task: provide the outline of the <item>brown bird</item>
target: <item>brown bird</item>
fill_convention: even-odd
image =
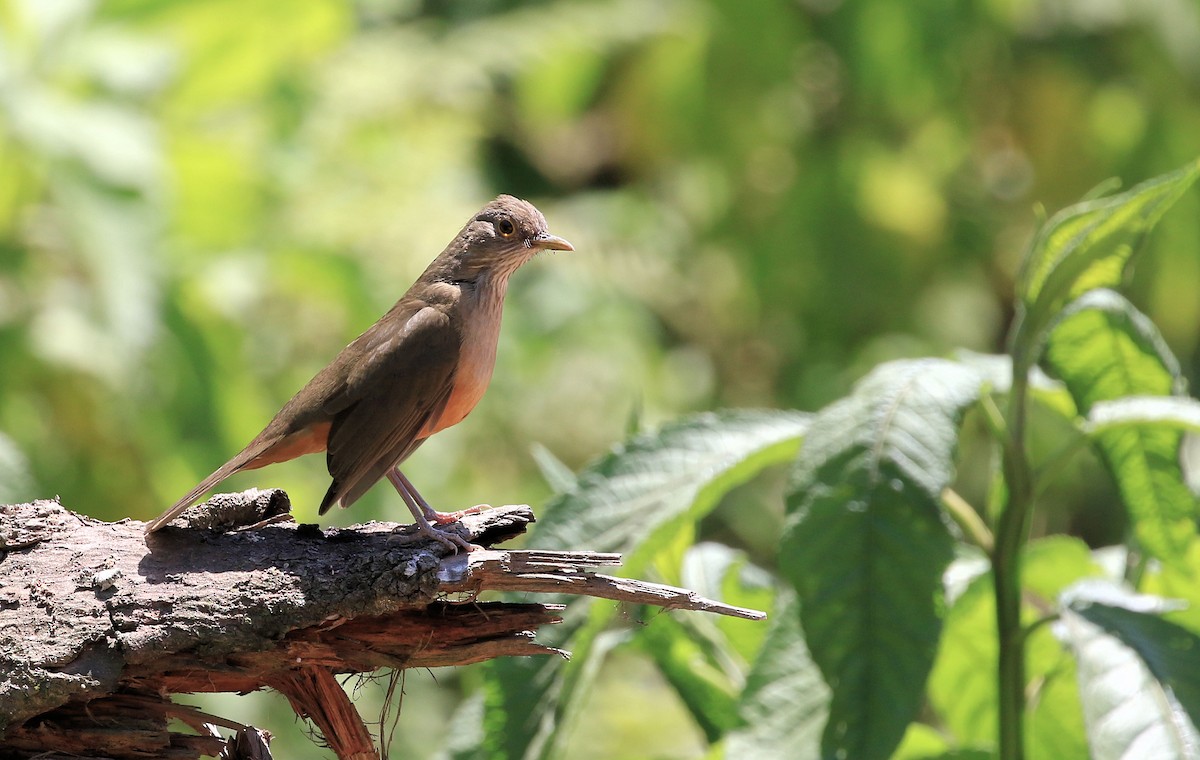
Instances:
[[[467,512],[441,513],[430,507],[398,467],[428,437],[465,419],[483,395],[493,372],[504,299],[509,278],[519,267],[543,249],[574,251],[569,242],[548,232],[545,218],[531,203],[502,194],[474,216],[388,313],[346,347],[277,413],[267,426],[243,450],[203,480],[172,507],[146,525],[147,534],[162,528],[218,483],[235,473],[325,450],[332,482],[318,510],[323,515],[333,504],[348,507],[386,475],[410,509],[422,533],[454,548],[470,548],[457,534],[434,527],[453,522]]]

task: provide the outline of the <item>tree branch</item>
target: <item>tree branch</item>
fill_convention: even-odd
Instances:
[[[330,530],[287,521],[288,497],[280,491],[253,491],[216,497],[156,534],[146,537],[138,520],[107,523],[68,511],[54,500],[0,507],[0,715],[0,748],[19,757],[49,752],[116,758],[155,756],[186,759],[221,752],[228,758],[255,756],[236,747],[256,743],[212,736],[214,723],[238,726],[169,702],[169,694],[214,691],[243,692],[270,686],[285,694],[299,715],[312,719],[340,758],[376,757],[368,731],[333,676],[381,669],[462,665],[502,656],[565,653],[536,644],[533,633],[540,625],[558,622],[561,604],[480,601],[481,593],[495,591],[591,596],[670,608],[701,610],[754,619],[763,614],[705,599],[685,590],[593,573],[585,567],[619,565],[619,555],[581,552],[479,550],[452,556],[444,546],[413,534],[410,527],[385,522]],[[465,517],[458,527],[469,541],[486,547],[521,534],[534,518],[528,506],[509,506]],[[167,732],[168,716],[207,730],[198,736]]]

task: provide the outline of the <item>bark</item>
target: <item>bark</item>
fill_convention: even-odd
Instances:
[[[0,507],[0,757],[196,758],[203,754],[232,758],[269,757],[265,738],[253,728],[170,702],[169,694],[215,691],[243,692],[269,687],[284,693],[299,716],[312,720],[339,758],[376,758],[372,737],[334,676],[382,669],[463,665],[502,656],[566,655],[535,643],[536,628],[559,621],[560,605],[478,600],[479,593],[494,591],[579,595],[756,618],[762,614],[713,602],[686,591],[592,572],[587,567],[619,565],[620,556],[585,552],[507,551],[487,548],[520,534],[534,518],[528,506],[502,507],[464,518],[458,527],[464,537],[485,548],[459,555],[392,522],[328,529],[291,522],[284,492],[255,490],[215,498],[159,532],[145,537],[140,521],[104,522],[71,512],[54,500]],[[169,717],[182,718],[198,735],[167,731]],[[238,732],[226,741],[215,729],[218,725]]]

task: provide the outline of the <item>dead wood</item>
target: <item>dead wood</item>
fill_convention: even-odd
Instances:
[[[234,759],[267,757],[266,737],[250,727],[170,702],[169,694],[274,688],[286,695],[297,714],[314,722],[339,758],[377,758],[370,734],[334,675],[382,669],[463,665],[502,656],[565,655],[533,640],[538,626],[558,622],[561,605],[478,600],[479,593],[495,591],[577,595],[754,618],[762,614],[721,604],[678,589],[595,573],[585,568],[619,565],[620,556],[587,552],[506,551],[489,548],[456,555],[392,522],[328,529],[291,522],[284,492],[255,490],[216,498],[147,538],[139,521],[104,522],[71,512],[54,500],[0,507],[0,757],[195,758],[205,754]],[[508,506],[466,517],[458,527],[471,542],[487,548],[521,533],[534,518],[528,506]],[[196,729],[196,735],[167,731],[172,716]],[[228,740],[219,736],[218,726],[238,732]]]

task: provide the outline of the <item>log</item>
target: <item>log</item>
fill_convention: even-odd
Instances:
[[[760,619],[763,614],[705,599],[689,591],[594,572],[588,568],[619,566],[619,555],[577,551],[522,551],[491,548],[524,532],[535,516],[527,505],[500,507],[465,517],[455,528],[480,549],[456,555],[443,545],[415,534],[411,526],[377,522],[345,528],[320,528],[291,521],[287,496],[281,490],[254,490],[211,498],[156,534],[144,535],[141,521],[104,522],[68,510],[55,500],[0,507],[0,757],[191,758],[217,754],[224,758],[269,758],[268,737],[249,726],[170,702],[170,694],[274,688],[285,695],[299,716],[313,721],[339,758],[378,758],[370,733],[334,676],[380,670],[469,664],[502,656],[567,655],[536,643],[536,628],[560,621],[561,604],[480,600],[482,593],[498,591],[583,596]],[[196,734],[167,731],[168,718],[181,718]],[[216,727],[236,732],[225,739]]]

